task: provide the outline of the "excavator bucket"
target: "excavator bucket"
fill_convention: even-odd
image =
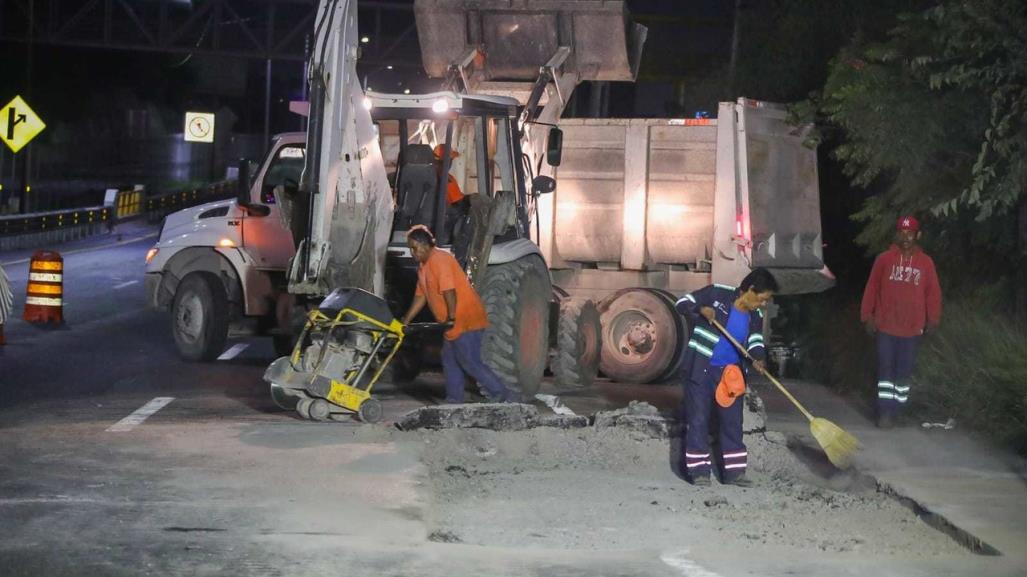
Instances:
[[[487,82],[532,82],[538,77],[540,68],[550,62],[564,47],[563,73],[576,75],[579,80],[612,81],[635,81],[647,29],[629,20],[625,2],[606,0],[416,0],[415,13],[424,67],[430,77],[443,78],[456,66],[472,65],[479,80]]]

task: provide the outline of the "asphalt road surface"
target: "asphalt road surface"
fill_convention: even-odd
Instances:
[[[397,433],[388,423],[371,427],[355,421],[312,423],[275,407],[260,376],[275,356],[268,339],[250,338],[228,342],[231,358],[203,364],[184,362],[176,355],[167,315],[149,310],[143,294],[143,260],[153,238],[92,242],[83,250],[65,252],[65,326],[45,329],[14,320],[7,327],[8,346],[0,348],[0,575],[372,575],[435,576],[528,575],[635,576],[824,575],[829,574],[958,575],[977,570],[972,557],[955,552],[939,561],[910,560],[880,561],[871,553],[855,558],[842,554],[805,558],[789,552],[710,546],[710,540],[622,548],[518,546],[516,540],[478,544],[433,531],[437,483],[431,479],[422,453],[433,438]],[[629,386],[603,382],[588,390],[556,391],[547,382],[542,392],[558,395],[569,408],[583,415],[641,398],[669,410],[680,401],[675,386]],[[387,422],[444,396],[441,377],[429,373],[409,387],[379,386]],[[28,272],[27,262],[5,265],[20,306]],[[500,507],[507,497],[468,495],[467,507]],[[668,472],[666,491],[689,488]],[[644,537],[647,523],[626,529]],[[1007,574],[1004,567],[990,567],[983,574]],[[20,255],[0,255],[0,262],[20,261]],[[681,517],[683,535],[688,534],[688,518]],[[593,503],[601,511],[612,504]],[[547,492],[544,478],[537,490]]]

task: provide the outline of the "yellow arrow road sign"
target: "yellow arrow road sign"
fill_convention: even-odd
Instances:
[[[19,96],[16,96],[0,110],[0,137],[15,154],[28,143],[45,128],[45,124]]]

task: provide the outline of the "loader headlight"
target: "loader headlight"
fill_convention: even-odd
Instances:
[[[447,112],[449,109],[449,105],[448,101],[444,98],[438,98],[432,105],[432,109],[434,113],[441,114]]]
[[[365,110],[371,110],[373,107],[373,102],[370,98],[365,96],[362,101],[362,105]]]

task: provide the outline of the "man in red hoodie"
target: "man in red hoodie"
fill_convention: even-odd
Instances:
[[[914,367],[917,343],[926,330],[938,326],[941,314],[941,292],[933,260],[918,246],[919,222],[912,216],[903,216],[898,220],[895,244],[877,257],[863,295],[861,310],[861,320],[871,334],[877,332],[878,384],[878,427],[891,429],[897,412],[907,404],[910,391],[910,378]]]

